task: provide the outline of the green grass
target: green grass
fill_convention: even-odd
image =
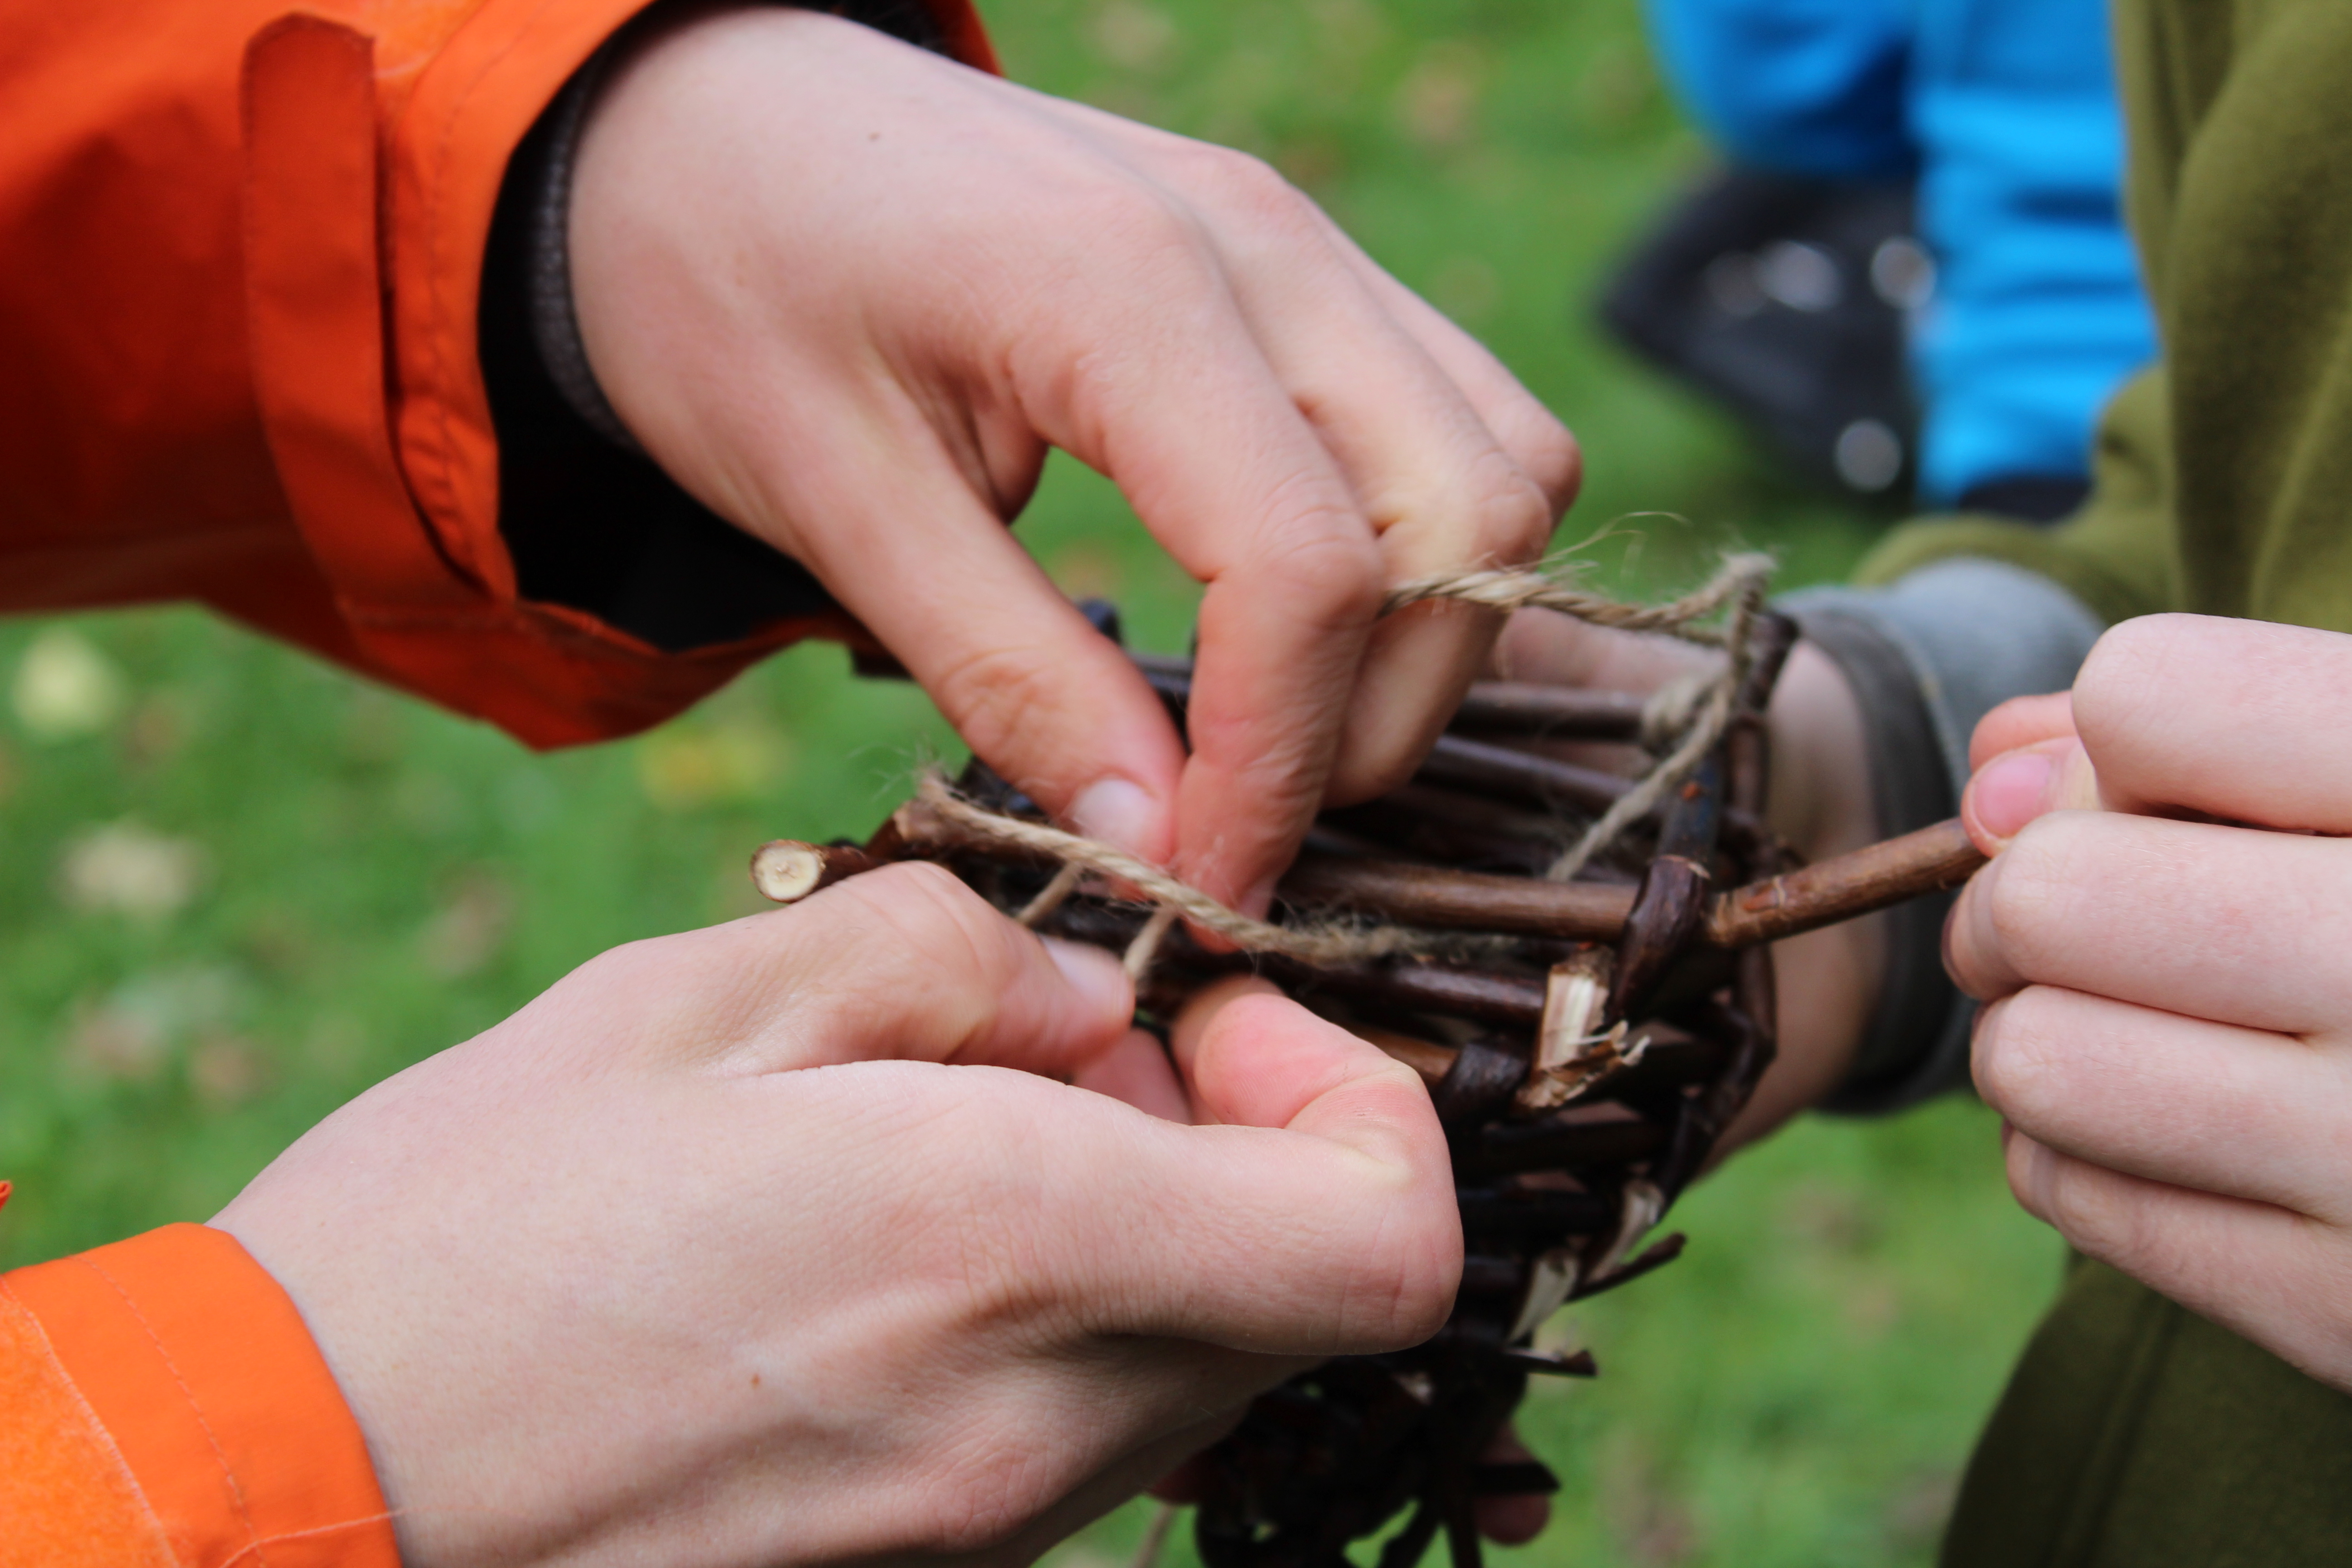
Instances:
[[[0,1220],[0,1267],[34,1260],[214,1209],[317,1117],[375,1079],[500,1017],[575,963],[613,942],[724,918],[750,908],[742,858],[764,837],[865,832],[892,802],[914,759],[954,745],[918,692],[851,681],[838,650],[810,647],[775,659],[684,719],[638,742],[542,758],[488,731],[374,689],[191,612],[169,610],[0,626],[0,671],[18,699],[0,720],[0,1169],[19,1189]],[[1727,542],[1772,546],[1790,584],[1843,574],[1880,522],[1790,489],[1718,420],[1630,364],[1590,331],[1582,304],[1615,249],[1706,156],[1658,89],[1630,0],[1568,6],[1463,0],[1316,0],[1284,7],[1226,0],[1036,0],[995,7],[998,39],[1023,80],[1266,155],[1324,203],[1386,265],[1486,340],[1586,442],[1589,486],[1564,538],[1642,511],[1603,555],[1624,584],[1644,590],[1687,578]],[[1956,1102],[1882,1125],[1803,1123],[1693,1194],[1675,1220],[1695,1237],[1687,1260],[1566,1325],[1606,1366],[1599,1383],[1542,1388],[1526,1429],[1567,1482],[1552,1532],[1512,1559],[1571,1564],[1925,1563],[1951,1480],[2007,1364],[2055,1279],[2056,1246],[2005,1198],[1988,1114]],[[1142,646],[1181,647],[1194,599],[1101,479],[1057,463],[1020,531],[1067,588],[1118,597]],[[1062,1550],[1069,1566],[1123,1551],[1140,1526],[1131,1507]],[[126,865],[178,899],[126,910],[115,873]]]

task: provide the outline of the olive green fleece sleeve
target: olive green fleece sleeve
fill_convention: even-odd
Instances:
[[[1963,552],[2031,566],[2108,619],[2167,609],[2263,619],[2352,633],[2352,23],[2345,0],[2116,0],[2118,79],[2128,119],[2128,205],[2159,327],[2166,369],[2119,395],[2103,427],[2094,501],[2080,517],[2042,540],[1968,521],[1920,524],[1893,535],[1867,567],[1874,579]],[[2352,1398],[2120,1275],[2084,1264],[2036,1337],[1975,1453],[1939,1561],[1943,1568],[2339,1568],[2352,1561]]]
[[[2054,529],[1969,516],[1917,520],[1895,531],[1865,559],[1855,580],[1865,586],[1890,584],[1930,563],[1958,557],[1990,559],[2032,571],[2055,582],[2107,624],[2164,610],[2181,602],[2164,455],[2168,448],[2167,382],[2160,367],[2136,376],[2118,393],[2103,417],[2095,458],[2095,489],[2084,510]]]

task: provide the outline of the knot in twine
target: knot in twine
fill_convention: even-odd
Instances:
[[[1660,634],[1725,651],[1728,658],[1719,673],[1674,681],[1654,696],[1644,717],[1643,744],[1664,754],[1546,870],[1548,879],[1567,881],[1682,783],[1720,740],[1749,667],[1749,637],[1774,563],[1767,554],[1728,555],[1709,583],[1678,600],[1654,606],[1631,605],[1571,585],[1553,572],[1494,570],[1436,574],[1393,587],[1383,602],[1382,615],[1431,599],[1466,603],[1503,612],[1532,607],[1549,609],[1608,629]],[[1440,938],[1395,925],[1278,925],[1243,914],[1165,871],[1109,844],[991,810],[960,795],[936,769],[920,779],[916,795],[926,806],[975,837],[1060,860],[1062,869],[1018,917],[1033,927],[1060,905],[1088,872],[1130,885],[1157,908],[1123,955],[1129,978],[1140,983],[1168,931],[1180,917],[1250,952],[1275,953],[1317,966],[1371,961],[1433,951]],[[1724,611],[1720,626],[1700,624]]]

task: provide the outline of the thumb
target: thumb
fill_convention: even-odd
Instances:
[[[1155,1215],[1150,1227],[1126,1227],[1097,1263],[1097,1299],[1114,1303],[1118,1331],[1163,1334],[1265,1353],[1318,1355],[1383,1352],[1420,1342],[1443,1324],[1458,1282],[1463,1246],[1445,1142],[1425,1090],[1411,1069],[1252,980],[1214,987],[1179,1018],[1171,1040],[1205,1126],[1176,1128],[1160,1121],[1122,1149],[1114,1186],[1136,1185],[1139,1211]],[[1097,1199],[1115,1210],[1122,1194],[1112,1189]]]
[[[2032,821],[2054,810],[2100,810],[2102,803],[2096,772],[2082,742],[2071,733],[2002,752],[1979,766],[1962,796],[1961,819],[1978,847],[1988,855],[1997,854]]]
[[[640,994],[654,1015],[642,1033],[673,1041],[728,1070],[756,1074],[885,1058],[1002,1067],[1063,1078],[1115,1047],[1131,1022],[1134,993],[1116,958],[1100,949],[1039,937],[1003,915],[947,870],[927,863],[908,863],[853,878],[793,906],[705,931],[635,944],[593,961],[606,994]]]

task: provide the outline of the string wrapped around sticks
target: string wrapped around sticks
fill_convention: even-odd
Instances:
[[[1958,883],[1982,858],[1953,822],[1795,870],[1765,824],[1766,705],[1796,628],[1761,605],[1768,563],[1735,556],[1703,589],[1664,606],[1622,605],[1538,573],[1468,573],[1398,588],[1391,607],[1432,598],[1562,611],[1603,626],[1668,635],[1722,652],[1721,665],[1650,700],[1505,683],[1475,686],[1415,778],[1382,800],[1322,813],[1265,920],[1244,916],[1125,852],[1058,828],[1018,790],[976,763],[953,784],[931,774],[865,845],[774,841],[753,858],[754,882],[786,904],[898,859],[933,859],[1034,930],[1123,953],[1146,1025],[1164,1022],[1216,977],[1252,971],[1411,1066],[1425,1080],[1451,1151],[1466,1247],[1462,1284],[1451,1319],[1429,1342],[1388,1355],[1334,1359],[1268,1394],[1207,1455],[1194,1533],[1207,1568],[1344,1568],[1348,1543],[1388,1531],[1378,1568],[1411,1568],[1442,1532],[1456,1568],[1479,1568],[1475,1500],[1556,1487],[1548,1466],[1482,1459],[1533,1375],[1592,1376],[1592,1357],[1538,1348],[1536,1333],[1561,1304],[1625,1285],[1678,1255],[1682,1237],[1647,1240],[1771,1063],[1776,1011],[1769,942]],[[1559,739],[1640,748],[1645,762],[1631,778],[1559,761],[1540,745]],[[1190,700],[1190,662],[1138,656],[1137,664],[1181,722]]]
[[[1541,570],[1507,569],[1443,573],[1409,580],[1391,588],[1383,598],[1382,614],[1391,614],[1412,604],[1440,599],[1477,605],[1507,614],[1531,607],[1553,610],[1608,629],[1670,635],[1702,645],[1729,647],[1735,642],[1732,629],[1713,630],[1704,623],[1736,601],[1748,601],[1750,613],[1760,605],[1760,595],[1775,566],[1770,557],[1759,552],[1728,555],[1710,581],[1685,596],[1661,605],[1631,605],[1579,587],[1559,574]]]
[[[1681,736],[1622,797],[1609,807],[1545,873],[1551,880],[1569,881],[1630,824],[1653,810],[1670,790],[1683,783],[1720,740],[1736,696],[1752,669],[1751,637],[1773,566],[1769,556],[1748,554],[1731,557],[1706,587],[1653,616],[1660,625],[1626,625],[1641,618],[1640,614],[1614,620],[1605,604],[1590,604],[1591,595],[1574,594],[1575,606],[1534,595],[1526,602],[1620,629],[1670,632],[1694,641],[1718,641],[1727,655],[1726,668],[1706,683],[1672,689],[1671,695],[1690,706]],[[1727,605],[1729,611],[1720,637],[1709,637],[1698,620]]]
[[[957,795],[943,775],[933,770],[919,778],[915,799],[940,819],[963,830],[974,841],[1052,858],[1061,862],[1054,878],[1017,918],[1033,927],[1052,914],[1079,885],[1079,873],[1090,872],[1133,886],[1155,907],[1124,959],[1131,979],[1146,973],[1158,943],[1178,918],[1184,918],[1252,952],[1275,953],[1313,964],[1360,962],[1430,950],[1430,939],[1398,926],[1383,925],[1363,930],[1276,925],[1242,914],[1150,864],[1113,846],[987,807]]]
[[[1751,552],[1729,557],[1706,586],[1660,607],[1630,605],[1585,591],[1539,571],[1482,571],[1426,577],[1401,584],[1384,600],[1384,615],[1415,603],[1447,599],[1504,611],[1539,606],[1612,629],[1670,635],[1726,652],[1725,668],[1704,679],[1677,685],[1671,693],[1680,731],[1649,769],[1594,819],[1545,872],[1549,880],[1570,881],[1633,823],[1653,812],[1720,741],[1735,696],[1749,671],[1751,634],[1772,569],[1770,557]],[[1123,956],[1131,978],[1147,974],[1160,941],[1181,917],[1244,949],[1325,963],[1383,959],[1433,949],[1428,938],[1391,925],[1358,929],[1274,925],[1244,916],[1112,846],[996,812],[957,796],[942,777],[928,773],[918,784],[919,800],[976,835],[1059,858],[1063,869],[1018,918],[1032,925],[1060,906],[1086,870],[1127,883],[1142,892],[1157,908]],[[1706,623],[1720,613],[1725,620],[1719,628]],[[1645,712],[1645,732],[1656,721]]]

